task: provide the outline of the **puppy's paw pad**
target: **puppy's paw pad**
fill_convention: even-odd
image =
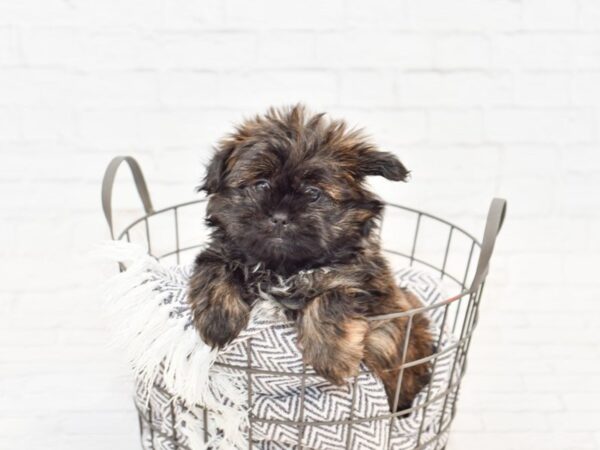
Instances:
[[[245,311],[239,311],[233,314],[224,312],[218,305],[205,309],[194,316],[194,323],[202,339],[205,343],[213,348],[222,348],[236,338],[245,327],[249,318]]]

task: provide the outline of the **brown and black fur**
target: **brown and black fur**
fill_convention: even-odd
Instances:
[[[382,176],[390,180],[404,181],[409,173],[395,155],[377,150],[359,131],[348,129],[344,122],[328,120],[323,114],[309,115],[301,105],[290,108],[270,110],[264,115],[245,121],[219,144],[200,189],[208,192],[207,221],[213,230],[210,244],[197,258],[189,292],[195,325],[204,340],[212,346],[222,347],[235,338],[246,325],[258,289],[267,290],[275,279],[288,279],[293,287],[281,301],[289,310],[298,327],[300,347],[305,361],[321,375],[336,385],[355,374],[362,360],[383,380],[392,405],[398,377],[408,322],[407,317],[381,321],[367,321],[366,317],[409,310],[421,306],[416,297],[396,285],[389,267],[380,250],[377,227],[383,208],[382,202],[366,188],[364,181],[367,176]],[[433,353],[428,318],[418,313],[413,318],[405,362],[421,359]],[[415,396],[429,380],[430,365],[424,363],[404,370],[398,409],[409,408]],[[302,283],[293,284],[294,276],[305,273]]]

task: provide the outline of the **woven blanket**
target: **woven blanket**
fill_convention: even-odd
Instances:
[[[191,312],[186,299],[186,286],[191,273],[191,266],[166,267],[145,254],[145,250],[129,244],[114,244],[108,253],[114,259],[127,264],[128,269],[109,283],[108,298],[115,330],[133,368],[136,380],[135,402],[140,415],[143,448],[150,450],[190,449],[247,449],[251,443],[253,449],[313,449],[324,450],[353,449],[378,450],[389,448],[395,450],[444,448],[453,401],[445,401],[444,392],[456,382],[460,367],[455,367],[451,377],[455,340],[441,327],[443,308],[430,309],[433,335],[438,337],[440,355],[435,363],[430,390],[426,387],[416,398],[412,406],[427,403],[427,407],[416,410],[406,417],[390,418],[387,398],[381,381],[369,373],[362,373],[344,386],[334,386],[307,368],[307,377],[301,377],[303,364],[295,327],[285,316],[279,305],[267,300],[260,300],[253,308],[248,326],[231,344],[219,351],[212,350],[201,341],[191,322]],[[398,283],[413,292],[427,305],[445,299],[438,280],[420,270],[406,268],[397,272]],[[249,366],[253,369],[250,375],[237,368]],[[285,424],[289,420],[302,422],[303,426]],[[273,372],[285,372],[291,375],[274,375]]]

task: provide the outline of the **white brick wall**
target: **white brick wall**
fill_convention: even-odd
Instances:
[[[262,110],[268,105],[302,101],[364,126],[382,146],[399,153],[414,175],[410,184],[375,183],[385,197],[438,213],[480,234],[489,198],[495,195],[509,198],[509,217],[499,243],[452,437],[451,449],[600,449],[600,338],[598,332],[600,284],[600,3],[596,0],[352,0],[288,2],[277,0],[178,0],[21,0],[0,3],[0,274],[0,449],[136,449],[136,425],[126,368],[105,345],[108,337],[95,287],[113,268],[88,259],[88,249],[108,235],[100,212],[99,185],[103,169],[113,154],[130,153],[138,157],[146,171],[157,206],[193,198],[192,188],[199,179],[211,144],[244,114]],[[118,205],[130,209],[137,205],[126,177],[117,185]]]

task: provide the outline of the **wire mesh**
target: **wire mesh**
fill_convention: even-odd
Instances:
[[[467,283],[474,277],[476,259],[482,246],[473,235],[446,220],[416,209],[388,203],[381,229],[383,250],[394,268],[418,267],[437,275],[449,297],[432,305],[367,319],[376,321],[405,316],[408,325],[402,348],[402,364],[393,370],[399,371],[392,412],[374,417],[358,418],[351,414],[348,420],[326,421],[311,421],[304,418],[304,397],[306,377],[314,373],[304,365],[300,371],[270,371],[253,368],[251,357],[251,340],[248,340],[248,358],[246,366],[216,363],[245,374],[248,382],[248,408],[252,411],[253,374],[301,377],[301,397],[297,420],[277,420],[249,414],[249,448],[253,448],[253,426],[258,423],[287,425],[299,428],[297,447],[301,448],[303,434],[307,427],[347,425],[345,448],[351,449],[351,428],[362,422],[389,421],[390,431],[395,419],[417,410],[424,419],[428,407],[433,403],[443,401],[442,413],[437,426],[437,434],[423,442],[423,426],[419,428],[415,449],[434,448],[444,445],[439,439],[449,428],[456,410],[455,404],[463,375],[467,353],[477,318],[483,282],[474,292]],[[149,253],[163,261],[179,264],[191,260],[205,244],[207,233],[198,229],[198,222],[193,228],[186,227],[186,217],[203,217],[204,200],[197,200],[150,212],[134,221],[122,230],[117,239],[132,242],[145,242]],[[432,364],[434,370],[438,359],[448,353],[452,354],[452,368],[448,384],[442,392],[432,397],[431,384],[428,384],[425,402],[400,411],[396,411],[402,386],[404,370],[420,364]],[[436,351],[429,356],[418,360],[407,360],[413,317],[420,313],[431,313],[438,308],[444,311],[439,335],[433,337],[437,342]],[[173,449],[187,450],[186,446],[179,443],[176,426],[179,421],[174,407],[170,409],[172,432],[161,438],[170,440]],[[149,426],[151,436],[143,436],[154,450],[154,434],[152,423],[152,411],[150,417],[140,414],[140,424],[145,421]],[[442,329],[451,334],[454,339],[454,344],[441,350]],[[210,411],[203,409],[204,443],[208,442],[207,424]],[[361,369],[354,379],[351,405],[355,404],[357,377],[371,371]],[[447,405],[451,413],[450,421],[444,422]],[[402,239],[407,236],[412,236],[411,240]],[[388,437],[387,449],[391,445]]]

